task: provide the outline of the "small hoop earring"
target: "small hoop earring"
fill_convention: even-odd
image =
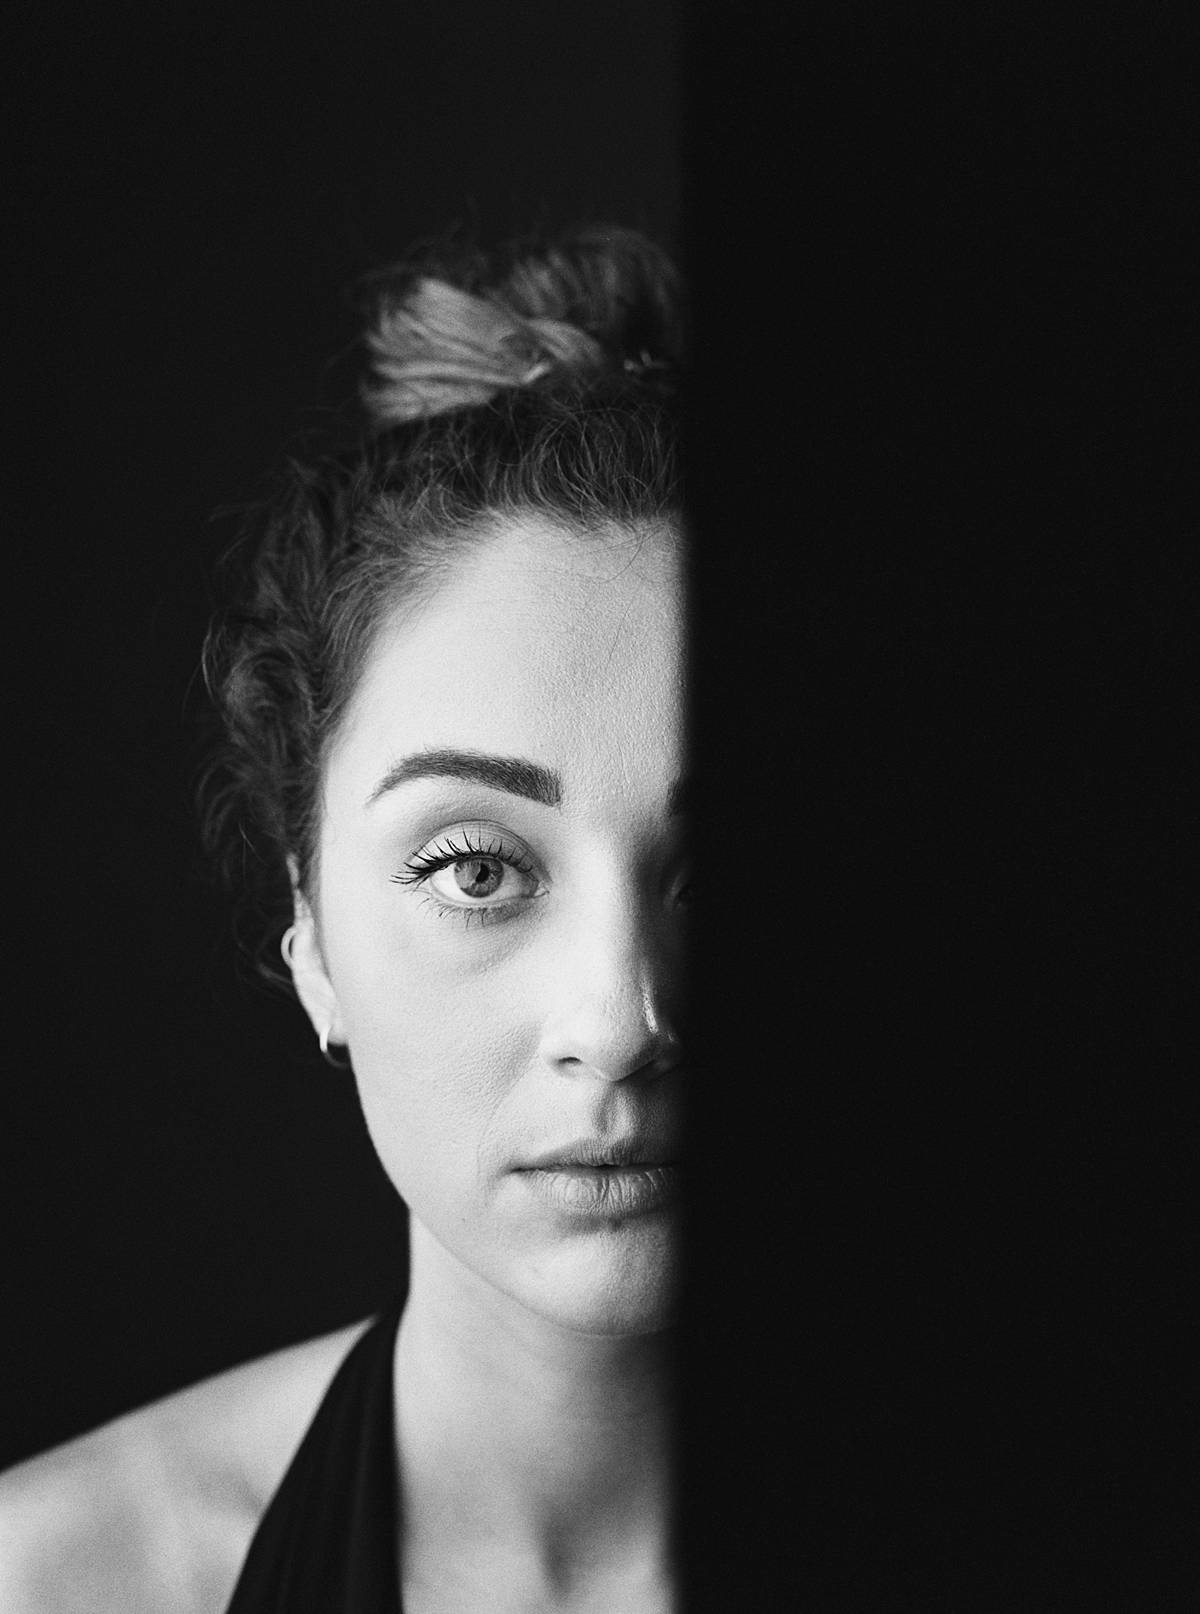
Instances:
[[[280,951],[285,962],[290,970],[295,968],[292,950],[296,933],[296,928],[293,924],[286,929],[280,941]]]
[[[349,1059],[339,1059],[330,1052],[329,1045],[330,1028],[326,1027],[320,1031],[318,1040],[321,1054],[327,1063],[334,1068],[344,1070],[349,1069],[351,1063]]]

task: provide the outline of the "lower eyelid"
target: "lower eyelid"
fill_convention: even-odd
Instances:
[[[531,897],[511,899],[498,903],[457,904],[441,901],[431,892],[422,892],[422,902],[432,907],[439,917],[448,916],[456,917],[468,925],[473,922],[484,924],[502,921],[506,917],[515,917],[516,911],[535,899]]]

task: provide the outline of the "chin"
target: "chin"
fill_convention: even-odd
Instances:
[[[681,1268],[677,1229],[671,1226],[638,1228],[626,1223],[611,1231],[563,1241],[545,1260],[523,1273],[517,1295],[529,1309],[573,1333],[606,1337],[638,1336],[665,1331],[677,1321]]]

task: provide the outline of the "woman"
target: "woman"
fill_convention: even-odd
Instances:
[[[211,637],[206,662],[227,735],[212,781],[211,824],[276,905],[272,931],[323,1053],[352,1067],[371,1139],[410,1212],[410,1285],[379,1318],[221,1375],[23,1465],[2,1480],[0,1604],[9,1614],[77,1608],[261,1611],[664,1610],[672,1608],[670,1350],[679,1251],[682,1058],[684,631],[674,404],[682,320],[674,274],[657,249],[631,232],[597,230],[451,269],[427,259],[379,278],[370,329],[369,424],[351,451],[298,469],[246,555],[241,597]]]

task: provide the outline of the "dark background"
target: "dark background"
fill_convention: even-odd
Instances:
[[[6,390],[16,418],[5,440],[4,571],[7,587],[6,794],[15,822],[8,842],[3,1150],[5,1331],[0,1462],[7,1462],[230,1363],[369,1313],[403,1276],[403,1217],[368,1145],[348,1078],[324,1066],[300,1010],[238,983],[229,915],[198,850],[191,786],[201,697],[195,674],[210,603],[212,564],[237,527],[221,510],[254,496],[284,444],[354,389],[352,281],[425,236],[463,225],[489,240],[527,225],[601,218],[643,226],[671,246],[678,230],[678,56],[673,5],[615,0],[593,7],[458,0],[234,5],[55,7],[8,28]]]
[[[697,702],[705,913],[695,971],[704,1065],[695,1116],[706,1190],[694,1198],[690,1306],[685,1535],[693,1607],[962,1614],[1193,1609],[1200,1584],[1196,982],[1197,416],[1197,20],[1185,7],[778,6],[697,4],[689,47],[684,219],[697,304],[691,495],[697,530]]]

